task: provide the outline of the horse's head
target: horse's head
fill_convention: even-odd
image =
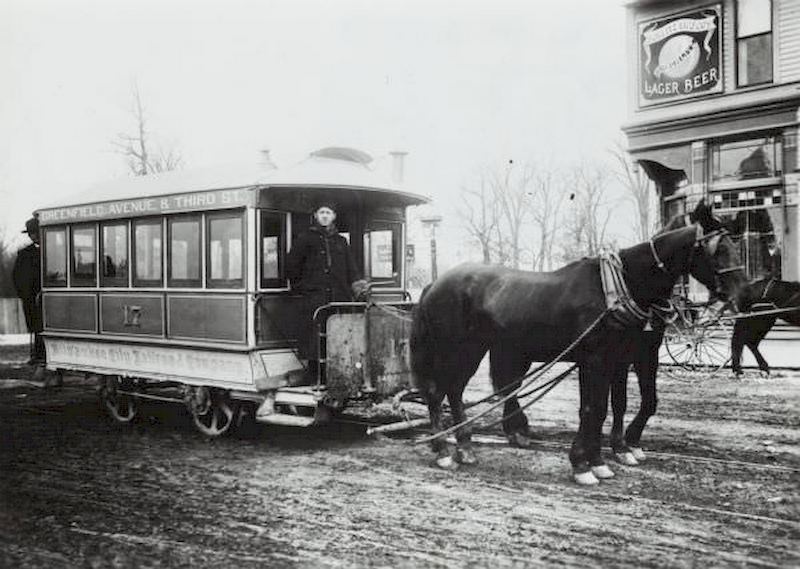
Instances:
[[[729,232],[721,221],[713,216],[711,209],[702,200],[690,215],[689,220],[697,226],[695,245],[689,259],[688,272],[708,289],[712,296],[735,304],[740,293],[748,284],[748,279],[739,255],[739,249],[731,238]]]

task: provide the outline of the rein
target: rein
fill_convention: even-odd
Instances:
[[[525,380],[515,389],[507,394],[481,413],[464,421],[432,435],[411,441],[413,445],[428,443],[445,437],[460,429],[473,423],[485,416],[522,392],[563,359],[582,342],[584,338],[594,330],[605,318],[611,312],[612,308],[607,308],[568,346],[553,359],[549,362],[524,375],[520,378]],[[573,370],[575,366],[572,366],[568,371],[542,385],[549,387],[537,400],[553,388]],[[534,392],[537,388],[530,392]]]

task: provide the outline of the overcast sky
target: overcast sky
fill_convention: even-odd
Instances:
[[[132,130],[131,88],[137,82],[149,117],[149,127],[162,143],[178,148],[187,168],[253,160],[259,148],[270,148],[277,165],[290,165],[322,146],[353,146],[378,157],[392,150],[408,151],[408,179],[414,190],[431,195],[450,221],[449,205],[480,168],[507,160],[563,163],[606,158],[606,149],[619,137],[626,106],[624,30],[625,16],[620,0],[518,1],[266,0],[252,1],[104,0],[0,1],[0,192],[3,198],[0,225],[16,233],[33,209],[107,179],[127,174],[125,162],[110,145],[118,133]]]

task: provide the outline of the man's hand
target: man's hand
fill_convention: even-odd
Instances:
[[[367,302],[369,299],[371,291],[371,287],[370,283],[365,280],[361,279],[360,280],[354,281],[351,286],[352,293],[355,300],[361,302]]]

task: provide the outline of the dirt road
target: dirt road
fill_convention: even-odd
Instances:
[[[430,451],[401,439],[367,439],[361,425],[343,424],[309,431],[263,428],[254,437],[207,440],[195,432],[181,407],[162,404],[147,406],[147,418],[131,428],[116,427],[97,407],[92,389],[79,378],[69,378],[63,389],[46,391],[15,380],[25,379],[26,369],[7,364],[0,367],[0,566],[9,567],[314,567],[613,566],[659,567],[694,566],[797,566],[800,513],[798,509],[800,374],[764,379],[660,378],[660,410],[646,434],[646,447],[660,452],[639,468],[614,467],[618,477],[588,491],[571,484],[566,453],[576,421],[576,382],[569,379],[528,411],[539,440],[534,450],[510,449],[493,430],[479,437],[479,464],[450,473],[432,469]],[[630,404],[638,404],[634,381],[630,382]],[[486,380],[478,376],[472,389],[480,391]]]

